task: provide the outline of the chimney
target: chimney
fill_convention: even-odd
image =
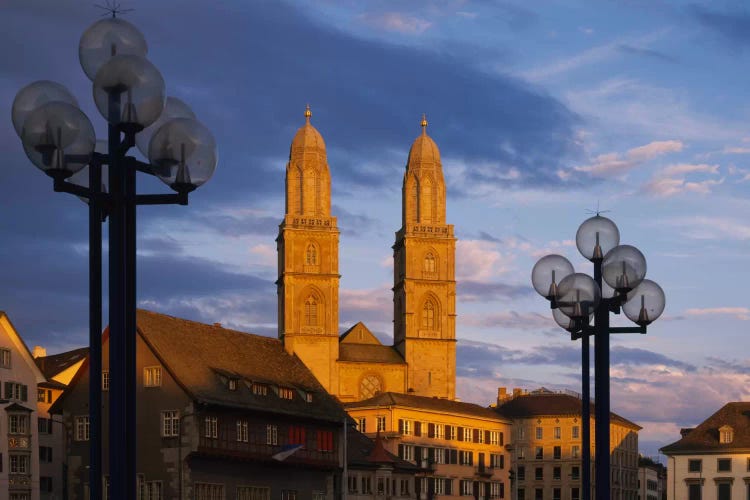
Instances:
[[[33,354],[33,358],[45,357],[47,356],[46,349],[41,346],[34,346],[32,356]]]
[[[500,405],[509,398],[506,387],[500,387],[498,388],[497,399],[497,405]]]
[[[683,438],[688,435],[688,434],[694,430],[694,428],[681,428],[680,431],[681,437]]]

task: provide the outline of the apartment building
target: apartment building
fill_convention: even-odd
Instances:
[[[666,480],[667,472],[665,466],[647,457],[639,456],[638,479],[638,500],[666,500]]]
[[[419,467],[392,454],[385,449],[381,435],[377,433],[374,440],[369,438],[350,426],[347,435],[347,465],[343,482],[346,486],[346,500],[374,500],[387,498],[397,500],[416,499],[415,474],[419,471]]]
[[[416,497],[422,499],[471,497],[478,498],[508,498],[509,484],[508,459],[505,447],[510,428],[510,422],[493,411],[478,405],[445,399],[395,393],[382,393],[362,401],[344,404],[347,412],[357,423],[359,430],[368,436],[381,435],[385,449],[420,468],[415,483]]]

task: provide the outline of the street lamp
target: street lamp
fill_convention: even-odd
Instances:
[[[217,163],[216,145],[212,134],[195,117],[186,104],[165,95],[165,83],[158,69],[146,59],[147,46],[143,35],[131,24],[116,17],[117,10],[112,8],[112,17],[96,22],[83,33],[79,45],[79,58],[83,70],[93,83],[93,96],[97,108],[108,123],[106,154],[95,151],[96,138],[90,120],[78,107],[75,97],[62,85],[48,81],[37,81],[21,89],[14,100],[12,115],[13,124],[32,163],[52,178],[54,191],[71,193],[89,201],[90,283],[90,454],[90,491],[93,500],[102,495],[101,453],[101,222],[109,216],[109,248],[110,404],[109,469],[112,500],[135,499],[136,419],[135,383],[136,273],[136,205],[187,204],[189,193],[212,177]],[[177,193],[136,195],[136,171],[158,177]],[[146,164],[127,154],[135,144],[150,161]],[[82,178],[83,168],[88,168],[88,179]]]
[[[549,255],[539,259],[532,271],[532,283],[536,291],[549,300],[555,321],[571,335],[571,340],[582,339],[582,424],[583,500],[590,500],[590,391],[589,368],[589,337],[593,335],[595,340],[595,416],[596,434],[595,439],[596,499],[608,500],[610,492],[610,416],[609,335],[613,333],[647,333],[647,326],[661,315],[665,306],[664,292],[658,284],[645,278],[647,267],[645,257],[636,247],[621,244],[618,227],[609,219],[598,214],[582,223],[577,232],[576,244],[580,253],[594,264],[594,277],[574,272],[572,264],[562,255]],[[621,310],[638,327],[610,327],[609,312],[619,314]]]

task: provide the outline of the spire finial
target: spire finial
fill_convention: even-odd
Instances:
[[[306,108],[304,115],[306,119],[306,123],[309,123],[312,115],[312,114],[309,103],[308,105],[307,103]]]
[[[423,135],[426,134],[426,128],[428,124],[425,113],[423,113],[421,123],[422,131]]]

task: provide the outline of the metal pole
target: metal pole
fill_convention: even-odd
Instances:
[[[89,188],[95,196],[88,200],[89,210],[89,379],[89,386],[90,466],[89,472],[90,498],[94,500],[100,498],[102,490],[102,427],[101,423],[102,365],[101,335],[102,329],[102,205],[97,196],[101,191],[102,180],[101,169],[101,163],[93,160],[89,166]]]
[[[595,313],[595,438],[596,500],[609,500],[610,494],[610,441],[609,422],[610,404],[609,385],[610,381],[609,372],[609,313],[608,300],[603,298]],[[594,262],[594,278],[601,290],[602,282],[602,260],[597,258]]]
[[[125,432],[128,437],[128,446],[124,450],[126,457],[126,470],[125,499],[136,499],[136,469],[137,455],[136,408],[137,404],[136,397],[136,280],[136,170],[130,164],[123,162],[125,185],[125,240],[124,244],[125,256],[124,282],[125,302],[125,374]]]
[[[583,500],[591,500],[591,450],[590,445],[591,441],[590,436],[590,345],[588,333],[584,332],[581,337],[582,343],[582,437],[581,441],[582,463],[582,496]]]

